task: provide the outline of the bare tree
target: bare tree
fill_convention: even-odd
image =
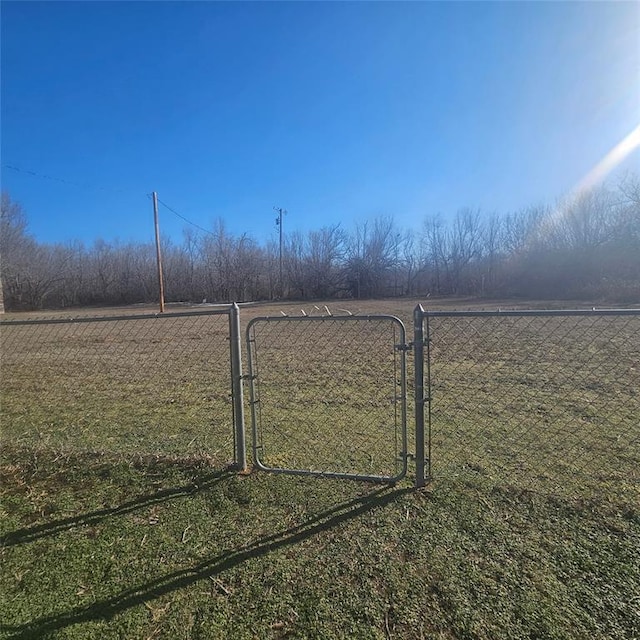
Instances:
[[[512,213],[507,214],[503,219],[502,226],[502,239],[501,243],[506,254],[515,255],[531,248],[538,240],[541,236],[541,227],[544,220],[550,216],[549,208],[538,206],[536,207],[531,207]]]
[[[492,215],[484,222],[482,230],[482,270],[480,288],[481,295],[493,294],[496,291],[499,266],[502,256],[502,221],[500,217],[496,215]]]
[[[556,232],[559,236],[557,245],[576,250],[587,250],[604,244],[611,238],[614,221],[614,203],[613,194],[603,187],[599,187],[581,192],[560,206],[557,218]]]
[[[546,297],[574,296],[637,301],[640,289],[640,178],[628,174],[615,188],[601,187],[585,191],[553,208],[536,206],[503,216],[487,216],[474,209],[462,209],[447,223],[438,215],[426,219],[420,235],[398,229],[390,217],[382,217],[356,226],[351,234],[336,226],[287,236],[285,250],[286,296],[317,299],[348,295],[358,298],[421,293],[490,295],[494,294]],[[27,219],[20,205],[3,192],[0,216],[0,277],[8,310],[93,304],[116,304],[151,301],[156,297],[155,255],[151,244],[98,241],[87,247],[77,241],[63,246],[38,242],[28,233]],[[172,300],[208,300],[224,302],[271,298],[279,294],[279,246],[273,242],[259,244],[246,234],[233,235],[219,219],[212,230],[201,236],[186,230],[181,243],[163,242],[167,296]]]
[[[462,292],[471,293],[472,289],[471,282],[473,270],[473,262],[480,260],[481,254],[483,229],[479,212],[466,208],[458,211],[454,218],[449,239],[449,254],[447,260],[447,271],[451,293],[457,294]]]
[[[374,220],[372,226],[368,223],[357,226],[348,243],[346,263],[346,276],[351,294],[357,298],[377,297],[388,292],[386,278],[393,264],[394,255],[393,250],[393,241],[395,233],[395,227],[392,217],[382,217]]]
[[[305,250],[305,260],[307,267],[307,290],[310,297],[315,298],[323,298],[334,297],[341,287],[341,264],[344,259],[346,240],[346,235],[340,228],[338,224],[330,227],[325,227],[317,231],[313,231],[309,233]]]
[[[20,308],[22,301],[22,291],[23,275],[28,267],[30,258],[36,247],[36,243],[27,232],[27,221],[26,216],[20,204],[12,201],[8,193],[3,191],[1,195],[0,216],[0,285],[3,291],[3,306],[6,305],[7,309]]]
[[[13,202],[7,193],[3,192],[1,197],[0,216],[0,257],[3,294],[3,301],[10,309],[37,309],[42,307],[47,297],[51,295],[62,280],[61,271],[67,257],[61,246],[39,245],[27,232],[27,220],[20,204]]]
[[[283,256],[285,281],[282,290],[282,295],[297,298],[305,298],[306,290],[306,278],[304,237],[300,231],[295,231],[287,235],[284,243]]]

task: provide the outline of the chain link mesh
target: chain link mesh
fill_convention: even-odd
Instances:
[[[200,313],[163,316],[73,319],[66,321],[2,322],[0,326],[2,341],[2,374],[0,413],[5,444],[49,447],[57,449],[186,456],[202,454],[225,460],[233,459],[233,439],[228,315]]]
[[[584,494],[585,490],[609,490],[638,500],[640,492],[640,315],[548,316],[435,316],[427,318],[430,372],[431,420],[431,471],[433,478],[475,477],[520,487]]]
[[[262,464],[270,468],[305,471],[315,473],[390,478],[398,477],[404,470],[404,405],[402,353],[397,347],[404,342],[404,327],[392,317],[349,317],[287,318],[255,319],[249,326],[249,353],[253,375],[254,426],[257,437],[257,457]]]

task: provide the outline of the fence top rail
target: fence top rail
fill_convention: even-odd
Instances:
[[[557,310],[503,310],[499,309],[495,310],[469,311],[432,311],[423,309],[419,304],[415,311],[425,317],[501,317],[505,316],[518,317],[542,317],[589,316],[640,316],[640,308],[628,309],[579,309]]]
[[[156,319],[203,316],[229,315],[233,309],[233,304],[227,306],[218,308],[199,311],[168,312],[162,313],[132,314],[128,314],[109,316],[91,316],[64,318],[39,318],[19,320],[0,320],[0,326],[13,326],[59,324],[86,323],[104,322],[128,320],[141,320],[145,319],[150,320]]]

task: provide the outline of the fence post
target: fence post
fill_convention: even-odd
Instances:
[[[416,462],[416,475],[415,484],[416,488],[424,487],[426,482],[425,473],[425,435],[424,404],[425,400],[424,393],[424,331],[423,320],[424,310],[422,305],[417,305],[414,311],[414,358],[415,380],[414,390],[415,414],[415,440]]]
[[[234,432],[234,448],[235,466],[242,471],[246,471],[247,466],[246,459],[246,451],[244,417],[243,389],[242,374],[241,345],[240,318],[239,306],[234,302],[229,313],[231,371]]]

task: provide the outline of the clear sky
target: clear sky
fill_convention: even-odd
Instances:
[[[2,187],[26,209],[30,231],[41,241],[153,240],[151,190],[183,216],[207,229],[220,217],[234,233],[248,232],[260,241],[276,235],[274,205],[287,208],[284,232],[341,223],[345,228],[380,215],[393,215],[400,227],[419,229],[426,215],[450,215],[463,206],[502,214],[534,204],[552,204],[577,185],[610,149],[640,124],[640,2],[445,2],[1,2]],[[180,243],[185,222],[161,207],[161,232]],[[618,169],[640,172],[640,153],[637,147]]]

